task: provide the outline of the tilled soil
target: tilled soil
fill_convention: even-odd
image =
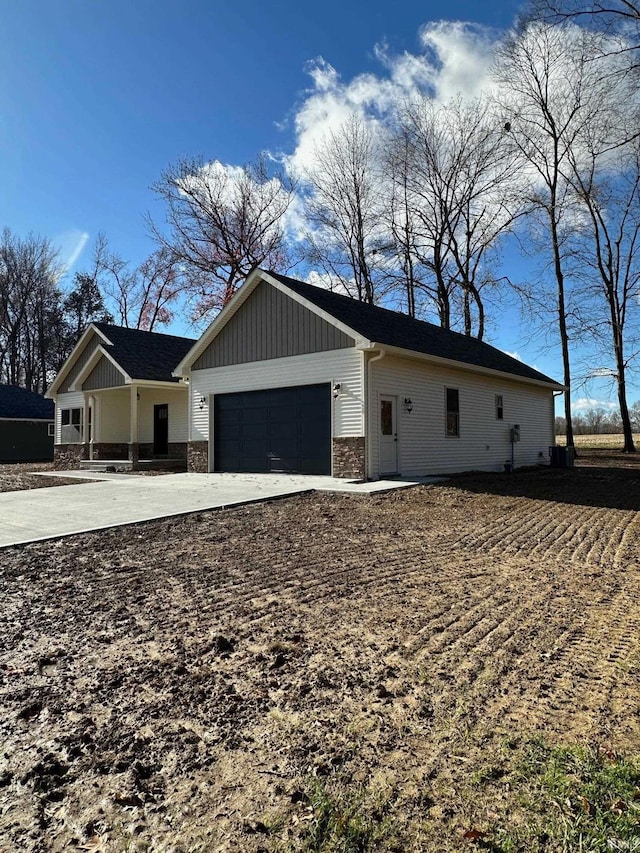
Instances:
[[[312,495],[0,551],[0,851],[261,851],[317,849],[308,841],[318,818],[310,799],[318,789],[355,800],[361,813],[390,827],[374,849],[405,851],[457,851],[472,846],[464,831],[508,819],[512,799],[497,788],[490,799],[473,789],[472,778],[517,740],[540,736],[552,744],[588,743],[616,750],[637,750],[640,734],[640,480],[638,470],[593,466],[573,470],[459,477],[446,483],[371,498]]]

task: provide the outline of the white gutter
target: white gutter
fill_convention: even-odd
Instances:
[[[367,463],[367,469],[365,473],[365,479],[371,479],[371,474],[373,466],[372,459],[372,446],[373,420],[370,403],[371,399],[371,376],[370,365],[375,362],[382,360],[386,354],[386,349],[381,349],[376,355],[366,361],[365,396],[365,416],[366,434],[365,439],[366,443]],[[366,350],[364,353],[366,359],[367,355]]]

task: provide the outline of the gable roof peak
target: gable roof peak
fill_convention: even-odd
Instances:
[[[287,288],[341,322],[366,339],[382,347],[387,346],[432,356],[454,362],[471,365],[486,370],[508,374],[521,379],[562,387],[554,380],[484,341],[433,324],[390,309],[361,302],[350,297],[273,272],[268,271],[268,275]]]

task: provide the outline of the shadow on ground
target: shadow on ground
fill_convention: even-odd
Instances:
[[[457,487],[478,494],[484,493],[518,497],[584,506],[636,511],[640,510],[640,454],[625,454],[613,451],[598,451],[582,450],[574,468],[564,469],[541,468],[521,470],[510,474],[476,473],[456,475],[441,485]]]

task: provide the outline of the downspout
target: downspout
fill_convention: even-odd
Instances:
[[[375,362],[382,360],[386,354],[386,350],[382,349],[376,355],[366,361],[366,411],[365,415],[366,433],[367,463],[366,479],[371,479],[371,474],[373,467],[373,456],[372,443],[373,423],[374,419],[372,415],[370,402],[372,397],[371,380],[371,373],[370,366]]]

